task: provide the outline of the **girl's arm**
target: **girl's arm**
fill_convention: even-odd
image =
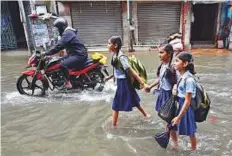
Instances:
[[[138,74],[136,73],[138,72],[134,71],[134,68],[133,70],[130,66],[128,69],[132,76],[139,82],[142,87],[142,89],[145,85],[145,84]]]
[[[159,84],[159,79],[155,79],[155,81],[151,84],[149,85],[149,89],[151,89],[157,85]]]
[[[182,118],[188,109],[189,107],[190,106],[192,93],[186,93],[185,98],[184,104],[178,116],[176,117]]]
[[[159,84],[159,79],[155,79],[155,81],[147,87],[145,89],[146,92],[150,92],[150,90],[154,87]]]
[[[177,117],[176,117],[172,120],[172,124],[175,125],[179,123],[181,119],[185,114],[189,107],[191,102],[192,94],[191,92],[187,92],[185,96],[185,99],[184,104],[180,112]]]
[[[115,76],[113,74],[111,75],[106,78],[105,77],[105,81],[107,81],[113,78]]]

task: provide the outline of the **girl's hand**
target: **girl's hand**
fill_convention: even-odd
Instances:
[[[146,83],[142,83],[144,84],[141,84],[143,89],[145,90],[145,89],[149,87]]]
[[[172,95],[177,95],[177,85],[176,83],[173,87],[172,91]]]
[[[172,124],[173,126],[179,124],[180,122],[180,117],[176,116],[178,117],[176,117],[172,120]]]
[[[145,92],[148,92],[146,93],[150,92],[151,88],[150,86],[146,86],[148,87],[144,87]]]
[[[113,78],[113,76],[109,76],[105,78],[104,81],[106,82],[112,78]]]

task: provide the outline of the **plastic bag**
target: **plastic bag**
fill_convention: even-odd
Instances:
[[[224,48],[223,40],[218,40],[217,43],[218,48],[220,49]]]
[[[227,49],[232,50],[232,41],[230,41],[229,46],[229,48]],[[231,38],[232,38],[232,37],[231,36]]]
[[[170,136],[170,129],[171,131],[174,127],[170,124],[167,126],[168,130],[164,132],[157,133],[154,137],[158,144],[163,148],[167,148],[169,142]]]
[[[162,105],[159,112],[158,111],[158,116],[165,121],[169,123],[171,123],[172,119],[176,116],[176,98],[175,96],[171,96],[170,99],[167,100],[165,104]]]
[[[169,142],[170,136],[170,131],[165,132],[157,133],[154,137],[158,144],[163,148],[167,148]]]

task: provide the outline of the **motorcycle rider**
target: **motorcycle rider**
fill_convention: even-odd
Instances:
[[[78,32],[78,31],[68,26],[67,20],[64,18],[60,17],[56,19],[53,24],[58,30],[61,37],[61,38],[55,46],[45,53],[45,55],[51,55],[55,54],[64,49],[66,49],[67,55],[62,58],[61,65],[61,70],[63,71],[65,79],[66,79],[63,88],[64,86],[67,88],[72,88],[72,86],[69,80],[69,76],[68,69],[79,68],[83,66],[88,57],[87,49],[86,48],[80,39]]]

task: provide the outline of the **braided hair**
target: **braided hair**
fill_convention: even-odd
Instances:
[[[163,46],[163,50],[170,55],[169,65],[170,67],[173,58],[174,52],[173,48],[171,44],[167,44]],[[158,77],[160,75],[160,71],[162,66],[162,63],[161,63],[157,70],[157,73],[156,73]]]

